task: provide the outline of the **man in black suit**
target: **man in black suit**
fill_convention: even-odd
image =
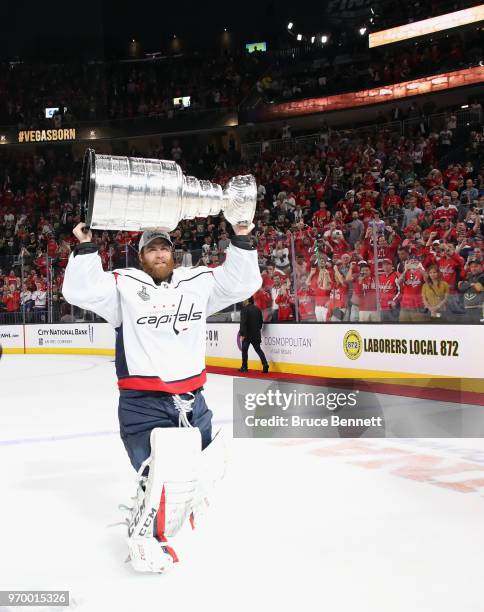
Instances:
[[[261,329],[263,325],[263,319],[261,310],[254,304],[253,296],[243,302],[243,307],[241,311],[240,328],[240,338],[242,342],[242,366],[239,371],[244,372],[248,371],[247,363],[248,361],[248,349],[251,344],[261,360],[263,368],[263,373],[267,373],[269,369],[269,365],[267,361],[264,353],[261,348]]]

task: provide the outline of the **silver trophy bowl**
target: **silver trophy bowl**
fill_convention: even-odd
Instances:
[[[97,155],[93,149],[87,149],[84,158],[81,186],[81,210],[86,224],[93,229],[140,231],[150,228],[159,228],[172,232],[181,220],[218,215],[222,210],[227,221],[232,225],[251,225],[255,213],[257,194],[255,178],[251,175],[232,177],[223,190],[220,185],[183,174],[179,165],[175,161],[104,155]]]

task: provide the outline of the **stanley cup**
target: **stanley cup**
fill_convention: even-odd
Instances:
[[[158,228],[170,231],[176,228],[180,220],[218,215],[221,210],[230,224],[250,225],[255,213],[257,189],[255,179],[252,175],[234,176],[223,190],[220,185],[183,174],[179,165],[174,161],[105,155],[97,155],[93,149],[87,149],[84,160],[81,189],[81,208],[87,225],[94,229],[140,231],[149,228]]]

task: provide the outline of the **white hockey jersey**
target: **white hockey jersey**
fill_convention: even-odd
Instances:
[[[104,272],[98,252],[70,255],[63,286],[63,295],[68,302],[81,308],[93,311],[108,321],[116,330],[116,368],[119,388],[180,393],[192,391],[203,385],[206,379],[205,363],[206,317],[226,307],[249,297],[260,287],[262,281],[257,260],[257,251],[239,248],[231,244],[227,249],[225,263],[219,267],[175,268],[170,280],[157,285],[149,275],[138,269],[121,269],[110,272]]]

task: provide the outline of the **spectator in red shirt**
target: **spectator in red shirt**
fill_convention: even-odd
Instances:
[[[47,262],[46,257],[39,248],[36,259],[35,258],[34,263],[37,268],[39,274],[44,277],[47,276]]]
[[[55,258],[57,254],[58,246],[52,234],[48,234],[47,247],[47,254],[51,259]]]
[[[274,265],[272,262],[266,265],[266,270],[261,273],[262,278],[263,282],[262,286],[266,289],[271,289],[274,284],[274,278],[278,276],[280,281],[286,280],[286,275],[279,271],[275,269]]]
[[[107,271],[110,269],[110,258],[109,251],[104,243],[103,242],[100,246],[99,251],[99,255],[101,259],[102,265],[104,270]],[[63,268],[64,266],[65,268],[63,259],[61,259],[59,263]],[[66,251],[63,251],[63,257],[64,259],[65,255]],[[60,246],[59,249],[60,251]]]
[[[16,312],[20,310],[20,293],[17,289],[16,285],[12,284],[8,288],[5,303],[7,313],[8,312]]]
[[[373,206],[372,201],[367,200],[361,207],[359,213],[359,217],[363,222],[366,229],[369,221],[373,220],[375,215],[378,211]]]
[[[294,320],[293,309],[293,300],[289,294],[286,286],[281,286],[278,294],[275,300],[278,307],[278,322],[290,321]]]
[[[455,246],[451,243],[445,243],[443,244],[439,244],[438,250],[435,255],[435,259],[442,276],[442,280],[446,282],[449,286],[449,290],[450,294],[456,294],[458,275],[460,279],[464,274],[464,259],[455,252]]]
[[[381,318],[382,322],[394,322],[398,320],[398,304],[400,296],[400,286],[398,282],[399,274],[393,268],[392,260],[385,257],[382,261],[382,271],[379,276],[380,299],[381,313]]]
[[[403,232],[406,238],[412,239],[417,235],[421,235],[422,231],[422,229],[419,224],[418,221],[417,217],[413,217],[410,221],[408,225],[403,229]]]
[[[67,267],[67,263],[70,255],[71,249],[69,245],[65,240],[61,240],[59,244],[58,251],[57,250],[58,260],[57,265],[63,268]]]
[[[309,241],[310,245],[315,233],[311,228],[307,226],[302,221],[297,223],[297,228],[294,234],[294,238],[295,250],[296,254],[300,253],[305,251]]]
[[[313,224],[316,228],[321,229],[331,220],[331,213],[327,210],[327,206],[325,202],[321,200],[319,210],[313,214]]]
[[[296,255],[296,261],[295,265],[294,272],[296,283],[299,287],[300,283],[301,276],[309,274],[311,270],[311,266],[309,258],[305,258],[303,254],[300,253]]]
[[[315,321],[315,312],[314,291],[309,285],[308,277],[304,275],[301,279],[301,287],[297,291],[299,318],[300,321]]]
[[[327,303],[328,310],[327,315],[327,320],[338,321],[342,321],[347,319],[348,312],[348,300],[349,288],[347,278],[342,274],[341,267],[342,263],[340,259],[333,265],[333,280],[331,281],[329,299]],[[332,279],[326,269],[326,278]]]
[[[14,288],[18,288],[20,285],[20,278],[18,278],[13,269],[9,271],[9,275],[5,277],[4,281],[7,286],[14,286]]]
[[[329,271],[325,266],[321,268],[313,268],[309,278],[310,284],[313,289],[315,305],[315,317],[318,322],[326,322],[328,313],[328,302],[330,297],[330,293],[332,281]]]
[[[425,271],[421,263],[416,258],[409,258],[405,263],[403,272],[398,281],[401,289],[400,310],[400,314],[399,318],[400,322],[416,322],[425,320],[424,310],[422,296],[422,287],[425,281],[426,276]]]
[[[330,238],[327,240],[327,244],[330,246],[332,253],[333,260],[340,259],[342,255],[350,249],[349,245],[343,236],[343,232],[339,229],[335,229],[332,233]]]
[[[377,310],[376,293],[376,288],[375,279],[371,273],[369,265],[366,261],[362,261],[359,266],[360,270],[357,279],[353,281],[353,290],[352,303],[359,307],[359,322],[380,322],[380,315]]]
[[[264,323],[270,320],[272,312],[272,298],[269,290],[262,287],[254,294],[254,302],[257,307],[261,310],[263,317]]]
[[[429,228],[430,235],[434,234],[434,238],[441,239],[449,240],[456,239],[456,234],[455,230],[446,217],[441,217],[440,219],[436,220],[434,225]]]
[[[395,194],[395,187],[389,187],[387,194],[384,199],[382,205],[382,213],[386,216],[390,208],[393,209],[399,209],[403,207],[403,202],[400,196]]]
[[[435,256],[435,260],[441,275],[443,281],[447,283],[449,287],[449,291],[447,301],[447,305],[449,320],[452,320],[452,315],[459,315],[464,314],[464,309],[462,302],[462,297],[457,291],[457,282],[465,277],[464,266],[464,259],[456,253],[454,244],[450,243],[439,244],[439,250]]]
[[[442,199],[442,205],[436,208],[434,215],[435,219],[446,218],[451,221],[455,221],[458,215],[458,211],[457,207],[451,204],[451,199],[449,195],[444,195]]]

